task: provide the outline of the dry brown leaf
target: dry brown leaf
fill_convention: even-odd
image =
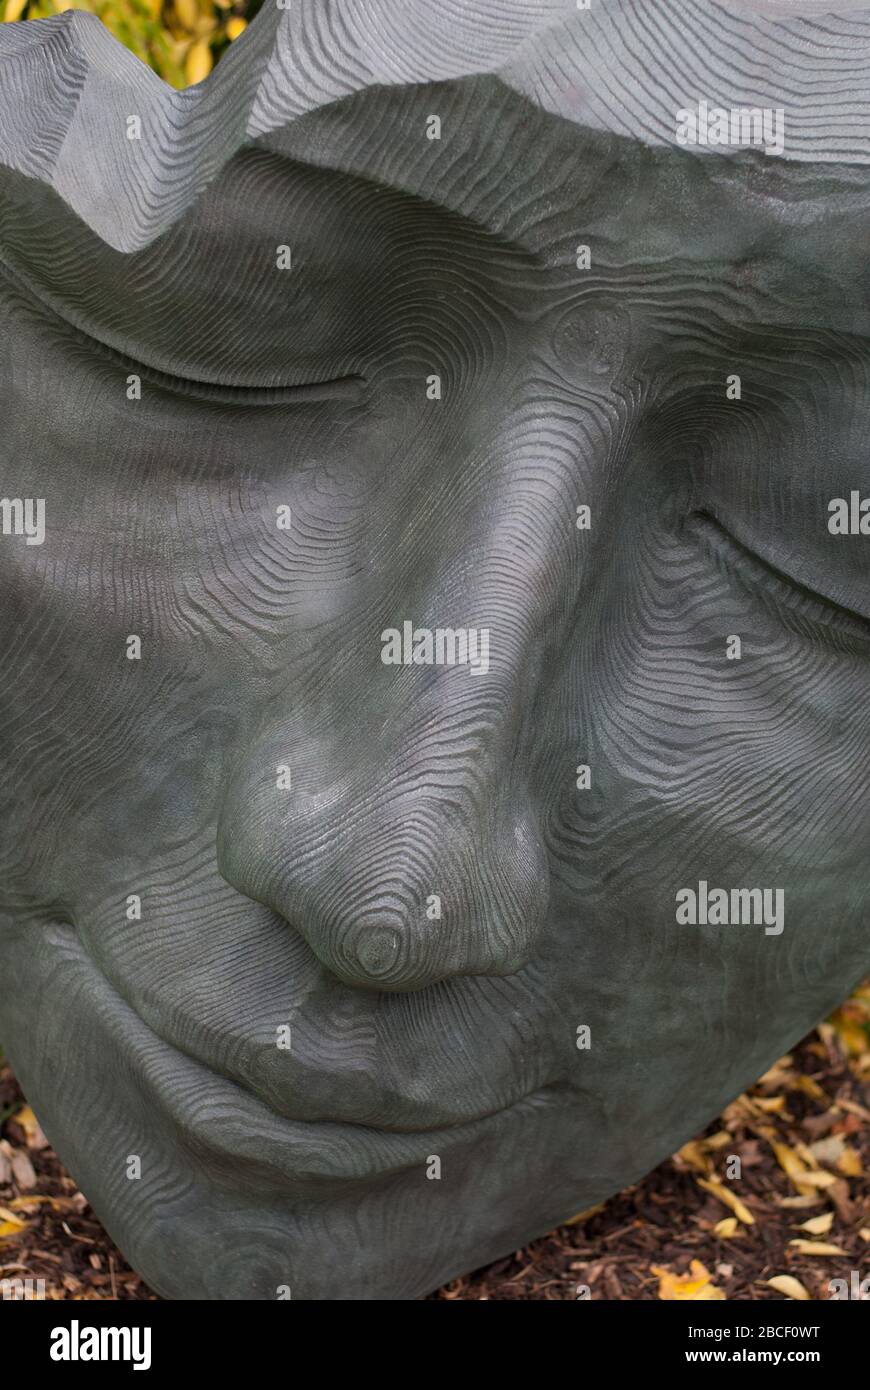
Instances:
[[[37,1177],[32,1163],[25,1149],[14,1149],[10,1160],[13,1178],[16,1185],[23,1190],[35,1187],[37,1183]]]
[[[837,1107],[850,1113],[866,1121],[870,1121],[870,1110],[855,1102],[842,1099],[837,1101]]]
[[[848,1183],[844,1178],[836,1178],[834,1182],[824,1190],[824,1196],[834,1207],[840,1220],[849,1226],[856,1218],[854,1206],[850,1198]]]
[[[818,1163],[831,1167],[837,1164],[846,1147],[842,1138],[836,1135],[832,1135],[815,1142],[809,1146],[810,1151]]]
[[[829,1134],[838,1124],[842,1124],[841,1113],[837,1108],[832,1108],[825,1112],[815,1115],[805,1116],[801,1122],[803,1130],[808,1133],[812,1141],[818,1140]]]

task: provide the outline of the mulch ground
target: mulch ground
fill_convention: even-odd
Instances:
[[[859,1281],[870,1274],[870,983],[727,1109],[708,1129],[639,1183],[506,1258],[455,1281],[430,1296],[434,1300],[694,1299],[830,1299],[838,1290],[831,1280]],[[46,1141],[8,1066],[0,1066],[0,1278],[43,1279],[46,1298],[66,1300],[146,1300],[156,1298],[124,1260]],[[739,1178],[732,1162],[740,1158]]]

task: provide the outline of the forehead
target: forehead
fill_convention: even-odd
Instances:
[[[500,179],[497,191],[485,175],[487,154],[469,124],[462,122],[455,90],[365,91],[335,111],[319,111],[238,151],[186,212],[157,240],[133,253],[108,246],[44,185],[6,173],[10,196],[0,217],[7,263],[13,274],[59,317],[105,345],[172,374],[257,385],[276,380],[304,383],[352,369],[361,354],[381,350],[398,320],[430,317],[440,303],[452,312],[463,295],[472,318],[483,300],[497,292],[504,318],[530,301],[535,288],[527,273],[532,263],[543,271],[554,235],[540,235],[554,206],[532,196],[540,178]],[[452,111],[460,133],[445,153],[426,134],[433,106]],[[513,124],[529,144],[529,121],[547,122],[514,96]],[[359,131],[380,132],[375,149],[361,147]],[[514,215],[521,198],[523,219]]]
[[[548,111],[493,75],[406,86],[370,86],[276,126],[240,149],[159,237],[130,252],[112,247],[43,182],[0,170],[0,238],[6,263],[59,317],[110,348],[171,375],[248,386],[302,384],[358,372],[369,354],[402,353],[402,342],[448,342],[444,321],[482,315],[499,319],[509,339],[512,323],[528,325],[580,298],[618,319],[628,304],[661,323],[663,312],[689,337],[702,328],[712,284],[721,284],[715,312],[732,323],[763,321],[866,333],[868,292],[853,253],[866,242],[867,180],[847,168],[772,161],[754,150],[724,162],[594,129]],[[129,173],[145,195],[150,153],[130,141]],[[578,271],[577,250],[591,247],[591,269]],[[806,297],[807,276],[814,276],[814,295]]]

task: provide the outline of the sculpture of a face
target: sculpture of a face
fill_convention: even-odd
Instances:
[[[124,1252],[158,1292],[176,1298],[409,1298],[501,1253],[636,1179],[703,1124],[844,995],[870,959],[866,791],[870,756],[868,548],[870,361],[864,248],[870,188],[865,163],[769,157],[762,148],[703,154],[589,117],[590,91],[571,73],[549,102],[543,44],[579,46],[582,24],[620,23],[626,4],[591,19],[545,3],[476,14],[495,59],[388,80],[360,57],[361,78],[303,102],[280,26],[315,24],[311,6],[261,19],[205,86],[206,109],[147,82],[97,26],[71,14],[6,42],[23,80],[0,100],[14,114],[31,84],[36,125],[10,135],[0,187],[2,484],[2,879],[0,1036],[48,1133]],[[485,75],[520,53],[538,85]],[[254,111],[242,141],[231,98],[244,87]],[[319,9],[353,53],[338,2]]]

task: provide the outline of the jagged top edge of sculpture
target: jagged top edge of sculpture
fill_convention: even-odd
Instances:
[[[89,228],[117,251],[133,252],[150,244],[170,227],[243,145],[369,87],[420,85],[488,74],[544,111],[582,127],[634,138],[651,145],[676,145],[676,112],[706,101],[711,107],[783,109],[789,130],[780,158],[827,164],[870,165],[870,0],[655,0],[588,0],[589,9],[578,9],[576,0],[370,0],[290,0],[287,10],[268,0],[256,18],[204,82],[181,93],[171,88],[118,42],[93,15],[71,10],[47,20],[0,26],[0,165],[48,184]],[[128,139],[128,117],[140,117],[142,139]],[[692,151],[702,158],[722,153],[709,147]]]

